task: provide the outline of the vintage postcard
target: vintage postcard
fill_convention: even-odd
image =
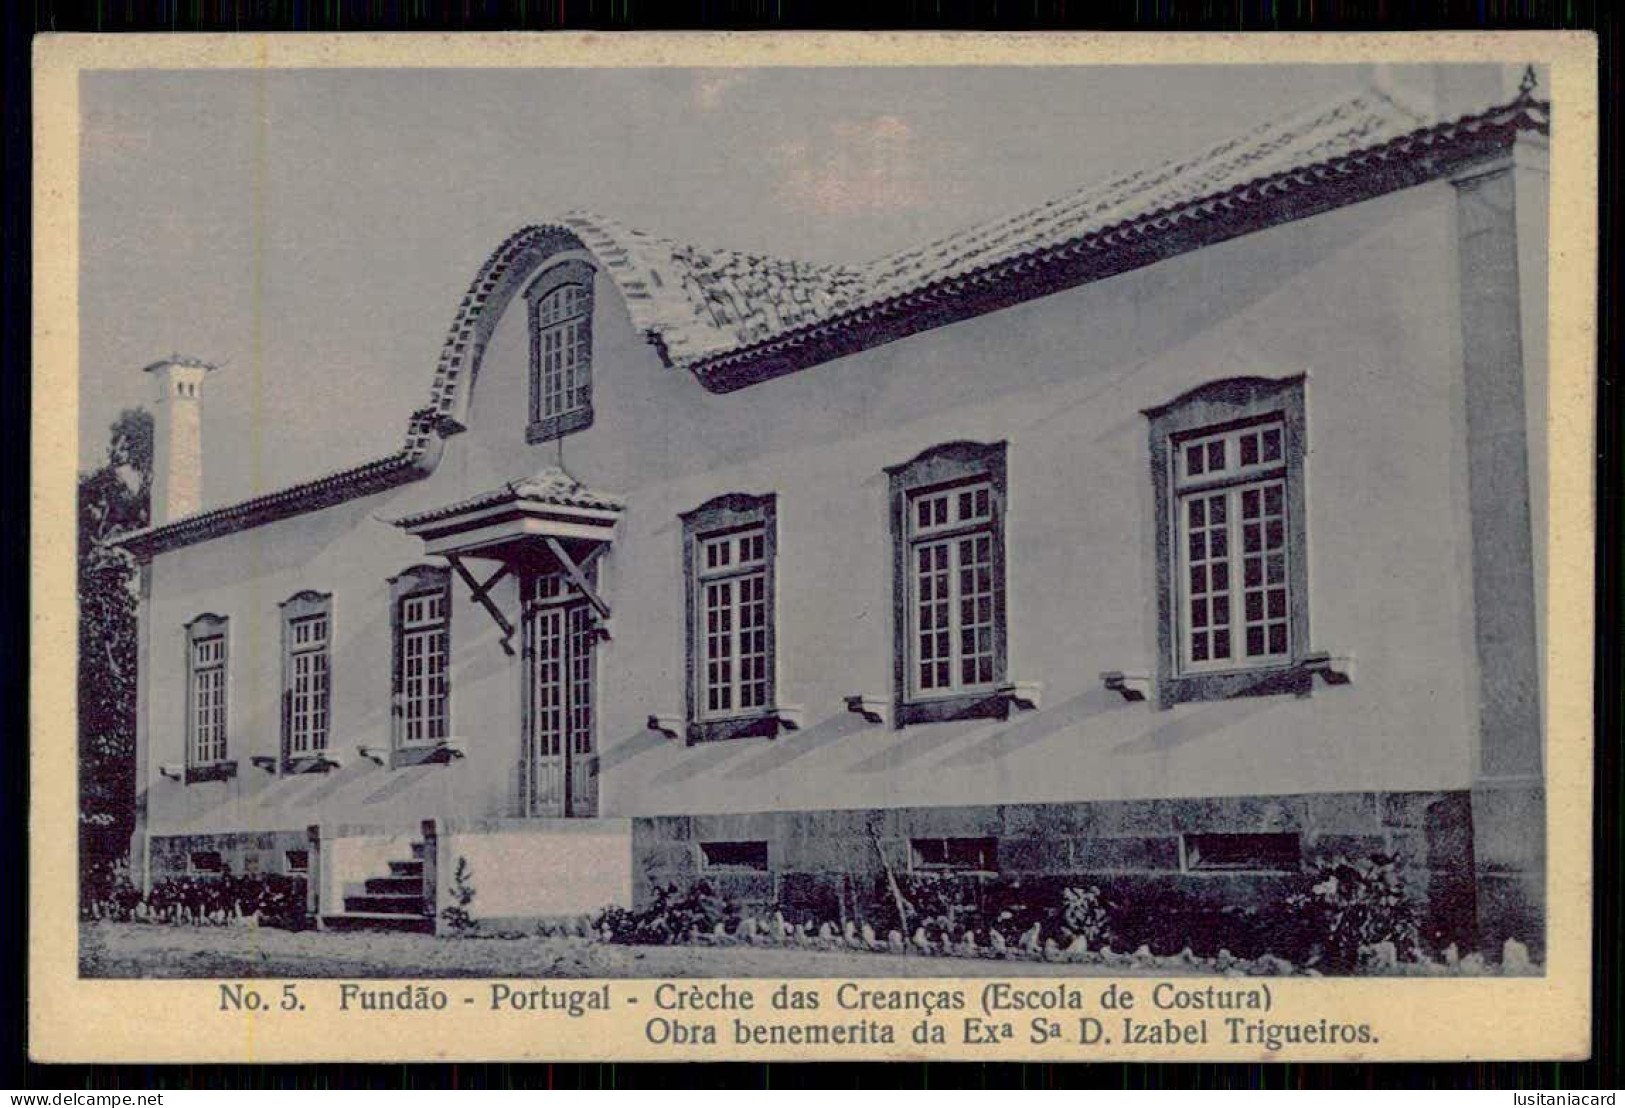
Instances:
[[[1343,36],[718,35],[49,37],[37,41],[31,1049],[42,1060],[781,1059],[1280,1060],[1584,1058],[1589,1052],[1596,77],[1589,35]]]

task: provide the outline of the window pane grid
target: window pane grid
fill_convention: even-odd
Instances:
[[[697,572],[700,597],[702,649],[700,702],[702,715],[715,717],[770,708],[769,649],[770,619],[766,531],[762,526],[697,539]]]
[[[525,649],[529,664],[529,722],[523,782],[528,813],[543,815],[584,814],[592,802],[593,764],[593,651],[596,641],[595,616],[574,592],[565,592],[565,604],[534,605],[525,616]]]
[[[445,594],[439,592],[405,598],[402,602],[401,664],[402,668],[402,734],[405,745],[443,742],[448,737],[447,642]]]
[[[985,483],[917,494],[909,501],[908,522],[911,535],[910,561],[913,598],[909,608],[914,656],[910,670],[915,694],[938,694],[988,686],[995,680],[992,486]],[[931,539],[934,534],[950,530],[957,532],[952,538]]]
[[[911,536],[920,536],[939,531],[992,523],[992,492],[990,484],[983,483],[917,494],[912,497],[908,523]]]
[[[1264,472],[1284,468],[1285,427],[1280,421],[1247,426],[1179,442],[1175,449],[1175,480],[1180,486],[1254,477]]]
[[[570,682],[569,725],[569,738],[572,754],[587,755],[592,751],[592,650],[594,643],[594,627],[591,612],[584,604],[569,609],[570,655],[568,665]]]
[[[192,760],[196,764],[220,761],[226,757],[225,698],[225,640],[222,635],[195,640],[193,647]]]
[[[294,755],[308,754],[326,749],[328,741],[329,684],[328,619],[326,613],[290,621],[289,751]]]
[[[766,707],[767,691],[767,614],[765,573],[757,573],[738,581],[739,609],[739,702],[741,709],[756,709]]]
[[[706,670],[707,710],[714,713],[732,710],[734,685],[733,664],[733,595],[734,581],[725,581],[707,585],[705,589],[706,635]]]
[[[1291,656],[1290,601],[1287,579],[1287,529],[1284,480],[1240,484],[1210,492],[1185,494],[1177,500],[1184,625],[1181,660],[1187,670],[1224,669],[1283,660]]]
[[[542,613],[538,619],[535,643],[535,706],[537,725],[538,755],[542,757],[559,757],[563,751],[564,729],[563,698],[564,619],[561,610]]]
[[[560,604],[580,599],[579,594],[564,573],[560,572],[537,573],[529,578],[528,601],[533,604],[544,605]]]
[[[1193,664],[1229,660],[1232,648],[1229,537],[1229,493],[1220,492],[1216,494],[1192,496],[1184,502],[1185,550],[1188,569],[1188,599],[1187,603],[1188,659]]]
[[[1241,505],[1242,548],[1245,649],[1248,658],[1279,658],[1289,654],[1288,593],[1286,579],[1286,555],[1284,485],[1278,481],[1237,490]]]
[[[765,531],[761,527],[747,531],[700,539],[699,574],[703,577],[714,577],[738,573],[766,563]]]
[[[590,359],[590,322],[587,314],[588,300],[585,288],[579,285],[565,285],[547,294],[538,305],[540,382],[540,416],[546,417],[558,416],[586,406],[590,401],[590,386],[587,369]]]

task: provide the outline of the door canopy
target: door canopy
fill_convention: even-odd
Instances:
[[[395,525],[424,541],[426,554],[461,556],[515,561],[545,543],[545,539],[570,540],[591,545],[609,542],[625,504],[618,498],[590,490],[558,467],[546,467],[534,475],[462,501],[421,511],[395,520]]]
[[[549,466],[532,476],[475,497],[401,517],[394,524],[423,541],[426,554],[444,557],[503,631],[502,646],[510,654],[514,626],[493,601],[489,591],[499,580],[523,565],[543,564],[563,571],[595,610],[600,630],[606,634],[610,610],[587,576],[586,569],[607,547],[625,505],[620,499],[590,490],[561,469]],[[471,558],[501,562],[495,575],[480,583],[463,562]]]

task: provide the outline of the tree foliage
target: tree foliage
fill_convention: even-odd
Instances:
[[[125,850],[133,824],[136,680],[136,565],[130,554],[107,543],[117,535],[148,523],[152,464],[153,426],[150,414],[141,409],[125,409],[111,426],[106,462],[96,469],[78,476],[79,718],[80,814],[82,846],[100,859]]]

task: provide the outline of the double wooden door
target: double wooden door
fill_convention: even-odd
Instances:
[[[538,817],[579,817],[597,814],[597,759],[595,749],[595,648],[598,638],[595,612],[563,574],[547,573],[532,576],[527,583],[523,625],[524,725],[520,771],[523,814]]]

